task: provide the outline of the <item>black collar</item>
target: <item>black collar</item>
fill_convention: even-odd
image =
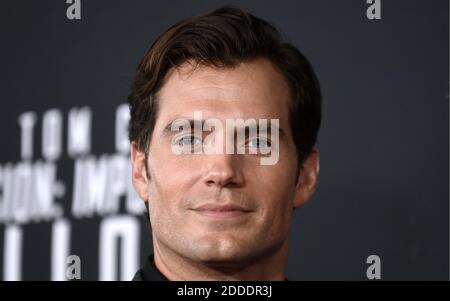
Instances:
[[[168,281],[169,279],[167,278],[159,271],[154,262],[154,257],[152,253],[151,255],[149,255],[143,269],[138,270],[132,280],[135,281]],[[288,281],[287,277],[284,281]]]
[[[133,281],[168,281],[168,279],[159,271],[154,262],[154,255],[149,255],[143,269],[138,270],[133,278]]]

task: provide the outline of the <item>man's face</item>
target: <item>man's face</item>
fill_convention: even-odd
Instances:
[[[147,165],[150,178],[145,177],[143,154],[133,145],[132,152],[134,185],[142,198],[148,201],[154,242],[158,247],[190,259],[207,263],[240,263],[262,257],[287,245],[292,209],[301,206],[312,194],[318,169],[317,157],[307,167],[304,177],[296,178],[297,164],[296,151],[289,122],[290,93],[287,82],[268,60],[260,59],[231,68],[219,69],[200,65],[194,70],[188,62],[167,74],[165,83],[158,94],[158,115],[150,142]],[[216,118],[225,123],[226,119],[278,119],[280,128],[279,143],[279,161],[273,165],[260,165],[261,154],[174,154],[171,146],[179,132],[166,132],[171,122],[178,118],[193,119],[194,111],[201,111],[203,119]],[[184,142],[193,141],[188,138]]]

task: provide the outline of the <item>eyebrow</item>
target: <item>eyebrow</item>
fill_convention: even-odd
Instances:
[[[172,129],[172,125],[178,118],[176,118],[168,123],[164,128],[161,134],[161,137],[164,137],[173,134],[177,132],[180,132],[182,127],[179,127],[177,130],[173,131]],[[198,126],[196,127],[202,128],[204,121],[202,120],[187,119],[191,129],[191,132],[195,127],[196,124]]]
[[[173,131],[171,127],[172,127],[173,122],[180,118],[176,118],[168,123],[164,128],[161,134],[161,137],[163,137],[171,135],[177,132],[180,132],[182,127],[178,128],[178,130]],[[270,128],[270,133],[272,132],[272,128],[279,133],[279,138],[285,138],[286,136],[286,132],[281,127],[271,123],[272,122],[268,122],[268,131]],[[195,130],[194,129],[197,124],[197,127],[203,129],[204,120],[200,120],[188,119],[187,120],[190,126],[191,131]],[[239,128],[235,128],[235,133],[244,131],[243,130],[243,129],[247,129],[249,127],[241,127]],[[260,133],[259,124],[259,122],[256,123],[257,127],[257,132]],[[226,128],[226,125],[223,127]]]

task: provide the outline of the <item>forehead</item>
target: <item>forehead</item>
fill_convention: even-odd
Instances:
[[[290,95],[288,83],[278,70],[266,59],[260,59],[249,62],[244,62],[235,67],[219,68],[201,65],[195,66],[189,61],[169,71],[165,78],[165,82],[157,95],[159,109],[157,122],[180,117],[191,117],[192,112],[200,110],[204,113],[204,117],[227,118],[279,118],[281,123],[288,121],[290,102]]]

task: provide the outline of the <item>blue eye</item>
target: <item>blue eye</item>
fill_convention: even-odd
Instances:
[[[269,148],[271,145],[270,141],[268,139],[262,138],[253,138],[255,139],[251,139],[249,142],[250,147],[257,148],[255,149],[260,149]]]
[[[199,138],[193,135],[186,135],[188,136],[184,136],[178,139],[177,144],[180,146],[193,146],[198,145],[202,143],[202,140]]]

